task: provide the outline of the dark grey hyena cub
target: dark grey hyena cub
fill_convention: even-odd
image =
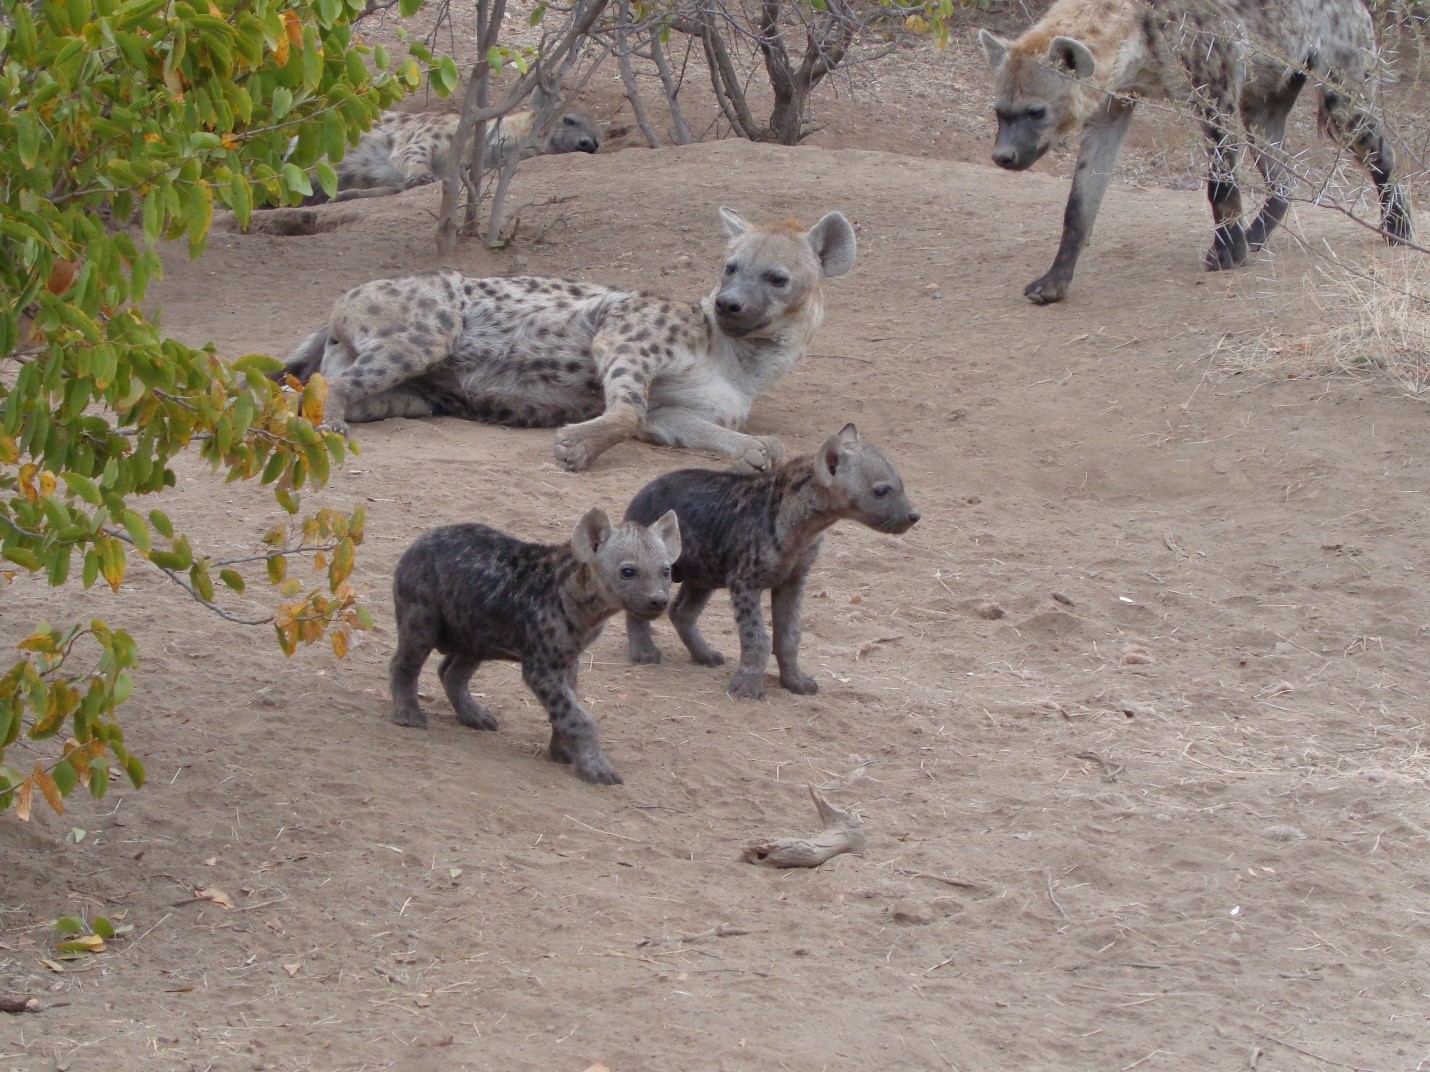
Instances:
[[[641,489],[626,511],[626,520],[644,523],[671,510],[678,516],[682,550],[672,575],[682,585],[669,608],[670,619],[695,662],[709,666],[721,665],[725,658],[706,643],[695,624],[714,589],[729,587],[741,643],[740,667],[727,687],[736,697],[763,698],[763,677],[772,647],[762,617],[761,592],[771,590],[774,648],[782,686],[800,695],[818,692],[817,682],[797,667],[802,594],[808,573],[817,559],[824,530],[843,519],[852,519],[883,533],[904,533],[921,517],[906,496],[900,475],[880,451],[860,439],[852,422],[826,441],[813,455],[797,457],[770,471],[756,474],[687,469],[666,474]],[[628,650],[632,663],[660,662],[649,627],[653,616],[627,615]]]
[[[596,639],[608,618],[621,609],[638,620],[659,616],[668,605],[672,564],[680,555],[681,539],[675,515],[669,511],[649,525],[626,522],[613,529],[603,511],[594,508],[581,518],[569,544],[546,545],[526,543],[476,523],[438,528],[420,537],[401,557],[393,577],[398,646],[390,664],[394,723],[425,728],[428,718],[418,705],[418,676],[432,649],[445,654],[438,673],[459,722],[476,730],[497,730],[498,720],[474,700],[467,685],[482,660],[520,661],[524,680],[547,710],[552,726],[550,754],[555,761],[573,764],[578,775],[589,783],[616,784],[623,781],[602,753],[595,727],[581,706],[576,691],[579,654]]]

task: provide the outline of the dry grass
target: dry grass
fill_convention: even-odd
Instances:
[[[1279,377],[1340,374],[1381,378],[1407,395],[1430,403],[1430,268],[1424,256],[1412,253],[1394,257],[1367,268],[1331,261],[1306,277],[1302,321],[1304,326],[1289,332],[1277,323],[1254,335],[1231,334],[1223,337],[1209,354],[1214,369],[1226,375],[1256,374]]]

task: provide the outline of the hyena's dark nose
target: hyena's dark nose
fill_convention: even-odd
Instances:
[[[743,311],[743,303],[737,298],[723,296],[717,296],[715,303],[716,309],[719,314],[729,316],[737,315]]]
[[[906,518],[908,525],[911,526],[916,523],[921,519],[921,515],[917,510],[912,510],[907,514]]]
[[[577,143],[578,150],[587,153],[597,153],[598,145],[591,137],[582,137]]]
[[[648,602],[649,608],[652,613],[658,614],[664,611],[667,607],[669,603],[669,596],[665,594],[656,594],[649,597]]]
[[[1013,166],[1016,161],[1017,153],[1013,148],[1005,146],[997,146],[992,152],[992,158],[996,165],[1005,168]]]

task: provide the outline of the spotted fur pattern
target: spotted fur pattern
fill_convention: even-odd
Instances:
[[[669,446],[718,451],[754,469],[767,468],[783,458],[778,440],[737,432],[757,396],[796,363],[823,317],[822,280],[846,272],[855,260],[855,235],[842,214],[829,213],[807,232],[791,222],[755,227],[728,209],[720,210],[730,238],[722,284],[698,304],[683,304],[637,292],[557,279],[527,277],[468,279],[453,270],[372,282],[350,290],[336,301],[329,322],[310,335],[287,362],[286,371],[302,380],[320,370],[330,384],[325,418],[330,427],[394,417],[453,416],[515,426],[557,426],[556,459],[568,469],[582,470],[609,447],[632,437]]]
[[[418,680],[423,664],[434,649],[444,654],[438,674],[459,723],[477,730],[497,730],[497,718],[471,696],[469,682],[483,660],[519,661],[525,683],[543,704],[552,726],[550,756],[569,765],[587,782],[612,785],[623,781],[602,752],[595,726],[580,704],[577,689],[579,655],[597,638],[608,618],[619,611],[646,618],[660,614],[668,604],[672,563],[680,554],[680,533],[673,513],[646,525],[628,522],[612,528],[602,510],[591,510],[580,520],[569,543],[554,545],[526,543],[479,524],[461,524],[436,529],[419,538],[399,559],[393,585],[398,647],[389,663],[394,723],[426,729],[428,717],[418,703]]]
[[[995,164],[1013,171],[1031,167],[1060,136],[1081,132],[1078,162],[1066,210],[1061,244],[1051,269],[1024,289],[1025,296],[1039,305],[1064,298],[1087,240],[1138,100],[1166,98],[1196,114],[1208,139],[1208,195],[1214,218],[1214,242],[1204,261],[1209,271],[1238,267],[1266,242],[1287,211],[1290,185],[1284,143],[1286,119],[1303,86],[1310,81],[1318,93],[1322,130],[1345,147],[1368,169],[1379,193],[1383,234],[1391,244],[1413,240],[1410,208],[1404,187],[1396,180],[1393,151],[1373,110],[1376,55],[1373,21],[1362,0],[1057,0],[1040,21],[1011,44],[984,30],[979,36],[997,77]],[[1250,132],[1256,161],[1269,189],[1268,199],[1252,221],[1246,225],[1236,171],[1241,149],[1237,120]]]
[[[695,662],[708,666],[722,665],[725,656],[711,648],[698,630],[697,620],[715,589],[729,588],[740,639],[740,666],[727,686],[736,697],[763,698],[764,674],[772,649],[762,616],[762,592],[770,590],[774,636],[773,648],[782,687],[801,695],[818,692],[817,682],[798,667],[802,597],[807,578],[818,556],[824,531],[845,518],[886,533],[905,533],[920,517],[908,498],[897,470],[879,450],[862,440],[851,423],[809,456],[795,458],[766,474],[745,474],[688,469],[665,474],[641,490],[626,510],[626,521],[645,523],[673,509],[679,520],[683,548],[672,575],[681,586],[668,611],[676,631]],[[633,663],[656,663],[662,659],[652,637],[649,617],[627,615],[628,652]]]
[[[445,113],[408,113],[384,111],[378,121],[337,164],[338,192],[333,200],[386,195],[433,182],[444,167],[461,117]],[[487,165],[498,163],[510,154],[551,155],[574,152],[597,153],[602,134],[598,123],[584,112],[570,109],[554,120],[547,135],[539,143],[531,140],[537,121],[537,111],[522,108],[487,127]],[[323,203],[328,198],[317,189],[305,204]]]

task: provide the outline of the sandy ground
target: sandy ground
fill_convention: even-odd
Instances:
[[[484,668],[474,684],[505,724],[494,736],[457,727],[428,671],[434,723],[426,734],[387,722],[391,568],[412,537],[435,524],[478,519],[529,538],[561,539],[589,505],[615,511],[659,472],[711,459],[627,444],[576,476],[553,466],[550,435],[438,419],[361,427],[361,452],[312,503],[368,507],[368,537],[355,575],[380,625],[342,665],[322,650],[283,659],[267,630],[225,627],[137,566],[121,599],[15,585],[0,611],[6,633],[96,612],[137,634],[144,665],[125,723],[151,784],[7,828],[0,840],[0,996],[37,995],[44,1012],[0,1019],[0,1069],[570,1070],[977,1069],[1419,1069],[1430,1066],[1430,792],[1427,408],[1368,378],[1230,372],[1206,356],[1222,339],[1299,326],[1311,256],[1287,236],[1240,273],[1202,274],[1208,212],[1198,191],[1114,188],[1068,304],[1036,309],[1019,292],[1051,260],[1066,183],[932,156],[727,143],[532,161],[518,178],[518,201],[570,200],[526,211],[528,240],[500,254],[465,246],[447,262],[476,275],[536,271],[695,297],[711,288],[721,259],[718,204],[761,218],[842,209],[859,229],[859,263],[828,289],[828,320],[805,361],[756,405],[751,428],[806,450],[850,419],[895,458],[925,519],[901,539],[843,526],[829,535],[806,605],[803,664],[821,680],[819,696],[731,701],[723,672],[690,665],[663,627],[664,666],[631,668],[616,626],[591,649],[580,682],[625,787],[592,788],[541,756],[546,721],[511,667]],[[433,189],[362,203],[336,231],[299,239],[217,233],[202,261],[174,257],[159,296],[169,332],[230,354],[288,351],[348,285],[431,266]],[[165,508],[213,554],[250,548],[280,513],[257,489],[220,485],[189,462]],[[812,871],[772,872],[738,860],[745,844],[816,828],[804,786],[825,784],[865,821],[867,850]],[[57,974],[41,965],[55,916],[101,913],[136,925],[127,943]],[[1329,210],[1297,209],[1298,232],[1363,262],[1395,257]],[[728,608],[717,598],[705,619],[716,646],[736,647]],[[225,890],[233,909],[191,898],[196,886]]]

